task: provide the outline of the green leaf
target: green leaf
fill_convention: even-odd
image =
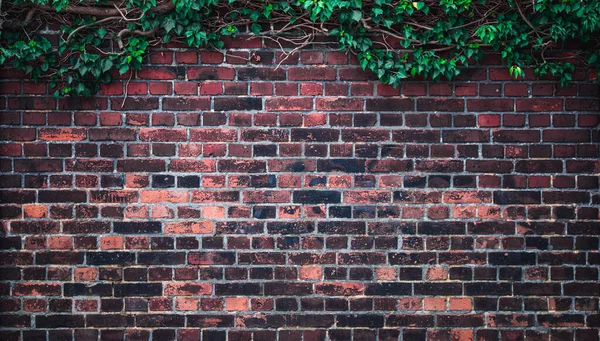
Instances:
[[[259,35],[262,29],[262,28],[259,24],[253,23],[251,26],[251,30],[255,35]]]
[[[122,75],[125,74],[129,69],[129,65],[125,65],[127,64],[120,66],[118,70],[120,72],[118,73]]]
[[[104,38],[107,32],[107,30],[105,28],[101,27],[102,28],[99,28],[96,32],[98,36],[98,37],[103,38]]]
[[[253,21],[256,22],[260,16],[260,13],[255,11],[254,11],[249,14],[249,18]]]
[[[176,23],[174,19],[175,18],[169,17],[163,21],[163,25],[162,25],[166,32],[170,32],[171,31],[175,28],[176,24]]]
[[[112,60],[108,59],[106,60],[105,60],[102,68],[103,72],[109,71],[113,66],[113,64]]]
[[[364,71],[366,69],[368,64],[368,60],[366,59],[361,59],[360,61],[360,65]]]
[[[351,19],[355,22],[359,22],[362,18],[362,12],[357,10],[353,10],[351,15]]]

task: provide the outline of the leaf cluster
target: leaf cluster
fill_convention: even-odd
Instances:
[[[3,6],[0,27],[0,65],[21,70],[35,79],[48,79],[56,90],[55,95],[91,96],[98,91],[100,84],[111,82],[114,75],[139,70],[143,67],[144,57],[153,46],[176,41],[192,47],[211,47],[222,50],[224,36],[253,35],[277,43],[285,54],[291,54],[303,48],[333,42],[342,50],[355,53],[362,68],[373,71],[382,83],[398,86],[405,78],[419,76],[435,80],[455,78],[463,68],[479,61],[487,50],[500,54],[513,77],[522,77],[528,66],[539,76],[553,75],[564,85],[569,82],[577,64],[599,68],[600,0],[431,0],[417,1],[395,0],[155,0],[17,0]]]

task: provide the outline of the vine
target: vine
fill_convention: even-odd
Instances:
[[[576,65],[600,66],[600,0],[431,0],[417,1],[395,0],[188,0],[15,0],[10,3],[0,3],[0,65],[21,70],[35,79],[47,79],[56,90],[55,95],[91,96],[99,90],[100,84],[111,82],[114,69],[120,74],[142,69],[145,54],[150,48],[169,42],[183,43],[191,47],[224,48],[223,36],[252,35],[277,43],[287,55],[309,46],[334,40],[342,50],[348,50],[356,54],[361,67],[373,71],[383,83],[398,86],[403,79],[420,75],[434,80],[451,79],[459,74],[462,68],[480,60],[486,51],[494,51],[500,54],[514,77],[524,76],[525,67],[531,67],[538,76],[553,75],[564,85],[569,82]],[[560,52],[565,50],[571,52],[566,56]]]

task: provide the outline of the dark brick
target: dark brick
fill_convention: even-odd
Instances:
[[[133,264],[136,258],[136,254],[132,252],[88,252],[86,256],[87,264],[92,265],[98,265],[121,264],[119,265]]]
[[[84,327],[85,323],[83,315],[62,315],[39,315],[35,316],[35,322],[37,328],[80,328]]]
[[[163,328],[167,327],[183,327],[185,324],[185,315],[167,314],[141,314],[136,316],[136,327],[161,327]]]
[[[342,327],[352,327],[375,328],[380,328],[384,326],[384,315],[359,314],[353,315],[337,315],[337,326]]]
[[[337,191],[311,190],[296,190],[293,194],[293,203],[310,204],[315,204],[324,203],[328,204],[341,202],[341,193]]]
[[[223,284],[217,283],[219,284],[215,284],[215,295],[257,295],[262,293],[262,286],[257,283],[233,283]]]
[[[118,283],[114,285],[114,297],[139,297],[158,296],[162,295],[162,283],[135,283],[120,284]]]
[[[262,98],[246,97],[238,97],[234,98],[214,98],[214,110],[263,110],[262,102]]]
[[[493,199],[494,203],[502,205],[511,204],[541,204],[541,193],[538,191],[495,191],[493,194]]]
[[[163,265],[170,265],[185,264],[186,260],[185,253],[179,252],[142,252],[138,254],[137,264]]]
[[[61,264],[65,265],[70,264],[83,264],[84,260],[84,252],[54,251],[38,252],[35,258],[36,264],[40,265],[57,264]]]
[[[333,172],[356,173],[361,173],[366,171],[365,160],[355,159],[330,159],[328,160],[319,160],[317,164],[317,170],[320,172]]]
[[[160,222],[155,222],[146,221],[142,222],[114,222],[114,232],[124,234],[149,234],[160,233],[162,228]]]
[[[64,283],[64,296],[70,297],[71,296],[112,296],[112,285],[110,284],[98,283],[94,284],[74,283]]]
[[[492,265],[530,265],[535,264],[536,260],[536,254],[531,252],[493,252],[489,254],[489,263]]]
[[[408,283],[377,283],[375,284],[368,284],[365,289],[365,295],[380,296],[406,296],[412,294],[412,285]]]
[[[311,233],[315,231],[314,223],[310,222],[267,222],[267,229],[270,234],[300,234]]]

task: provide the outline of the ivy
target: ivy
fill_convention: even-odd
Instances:
[[[119,3],[105,0],[16,0],[3,6],[0,40],[0,65],[21,70],[34,79],[50,80],[56,96],[90,96],[97,92],[101,84],[111,82],[114,74],[124,74],[142,69],[145,56],[151,47],[170,42],[182,43],[192,47],[224,48],[223,36],[253,35],[275,42],[285,48],[283,53],[291,53],[314,43],[316,38],[326,35],[338,42],[339,48],[356,54],[361,67],[374,73],[382,83],[398,86],[405,78],[420,76],[435,80],[454,78],[465,68],[481,59],[486,51],[495,51],[505,62],[512,77],[523,77],[530,66],[538,76],[553,75],[565,86],[570,80],[577,64],[599,68],[600,1],[591,0],[428,0],[424,1],[388,0],[128,0]],[[571,52],[565,58],[564,50]]]

